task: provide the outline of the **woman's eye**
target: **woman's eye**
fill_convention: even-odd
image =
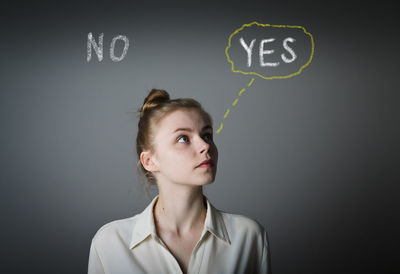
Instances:
[[[204,135],[204,140],[208,141],[212,141],[213,137],[211,133],[208,133]]]
[[[188,137],[185,135],[181,136],[178,138],[178,143],[185,143],[189,141]],[[181,141],[182,140],[184,141]]]

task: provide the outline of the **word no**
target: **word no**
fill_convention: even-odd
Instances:
[[[109,52],[111,61],[118,62],[124,59],[127,53],[129,46],[129,38],[123,35],[118,35],[112,39],[110,46],[110,50]],[[103,38],[104,34],[102,32],[99,36],[98,43],[94,40],[92,33],[88,33],[87,46],[87,61],[88,63],[91,59],[92,55],[92,48],[93,48],[97,56],[99,61],[103,61]],[[115,45],[118,40],[120,40],[124,43],[124,47],[122,53],[119,57],[115,56],[115,51],[114,53]]]
[[[279,62],[265,62],[264,59],[264,55],[269,54],[271,54],[275,51],[272,49],[267,50],[264,48],[265,44],[273,42],[275,39],[273,38],[269,38],[271,39],[262,39],[259,45],[259,52],[260,66],[265,67],[277,67],[279,64]],[[281,54],[281,59],[286,63],[290,63],[294,61],[297,57],[297,56],[291,47],[289,47],[288,42],[292,42],[291,43],[295,42],[295,38],[287,37],[287,38],[283,40],[283,48],[291,55],[287,58],[284,53]],[[248,58],[247,61],[247,66],[250,67],[252,63],[252,52],[256,39],[253,39],[250,44],[251,45],[247,45],[243,38],[241,36],[240,41],[240,42],[244,49],[246,50]]]

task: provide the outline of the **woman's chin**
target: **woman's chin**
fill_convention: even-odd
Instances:
[[[204,180],[200,180],[197,182],[193,184],[197,186],[202,186],[211,184],[213,183],[215,178],[213,177],[209,177],[211,178],[208,178]]]

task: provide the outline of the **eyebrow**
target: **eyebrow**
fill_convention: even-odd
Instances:
[[[172,133],[174,133],[180,131],[186,131],[191,132],[194,130],[190,128],[179,128],[177,129]],[[206,127],[205,125],[201,131],[205,131],[205,130],[209,129],[213,130],[212,129],[211,125],[206,125]]]

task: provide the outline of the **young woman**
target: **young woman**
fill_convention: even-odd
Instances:
[[[148,184],[156,184],[159,193],[142,213],[126,219],[114,221],[103,226],[93,238],[90,251],[88,273],[98,273],[271,273],[269,247],[266,233],[262,226],[255,221],[245,216],[226,213],[215,208],[203,194],[202,187],[213,182],[216,175],[218,159],[218,151],[213,141],[213,130],[211,117],[195,99],[183,98],[171,100],[167,91],[153,89],[145,99],[141,108],[136,143],[138,158],[138,168],[144,175]]]

